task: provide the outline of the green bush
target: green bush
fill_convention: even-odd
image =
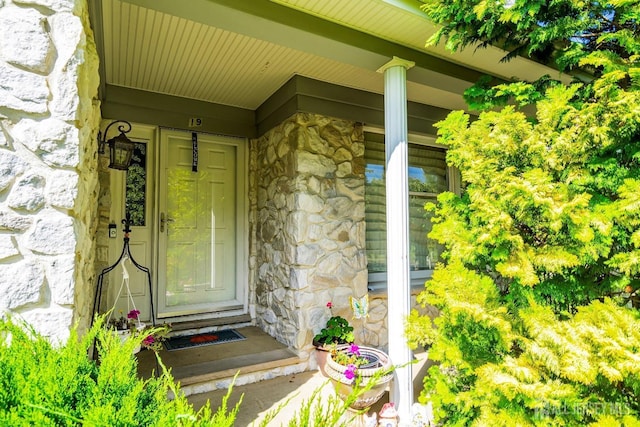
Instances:
[[[441,315],[432,321],[413,313],[406,331],[416,345],[431,345],[429,356],[439,362],[426,377],[423,399],[432,400],[438,421],[443,425],[521,426],[534,425],[640,425],[640,298],[640,38],[638,1],[592,2],[530,0],[463,1],[425,0],[423,8],[434,22],[441,25],[432,40],[446,39],[447,46],[455,50],[474,45],[497,45],[507,50],[506,60],[522,54],[564,71],[574,71],[581,79],[557,81],[542,75],[532,82],[483,80],[464,93],[471,109],[481,110],[476,118],[457,110],[437,125],[440,144],[448,146],[447,162],[461,172],[462,194],[445,193],[428,209],[435,210],[431,237],[444,244],[446,265],[439,265],[418,301],[438,307]]]
[[[0,320],[0,406],[0,425],[9,426],[149,426],[232,426],[240,404],[228,412],[226,408],[228,393],[217,413],[212,414],[208,404],[196,413],[175,384],[172,377],[162,365],[162,372],[156,377],[146,380],[139,379],[133,351],[143,337],[128,340],[121,344],[120,338],[103,327],[103,319],[98,318],[89,332],[80,340],[75,329],[71,331],[70,337],[64,345],[55,346],[27,325],[8,320]],[[89,357],[95,342],[96,361]],[[167,399],[170,392],[175,398]]]
[[[233,427],[242,399],[234,408],[228,409],[228,400],[232,391],[230,387],[217,411],[213,414],[208,403],[196,413],[159,359],[161,371],[156,377],[144,380],[138,378],[136,360],[132,353],[144,337],[136,335],[122,343],[119,337],[103,327],[104,318],[98,318],[89,332],[80,340],[74,328],[64,345],[56,346],[35,332],[29,325],[14,322],[10,319],[0,320],[0,426],[22,427],[31,426],[66,426],[117,427],[138,426]],[[322,387],[316,390],[298,406],[288,423],[290,427],[315,425],[329,427],[350,425],[356,414],[348,411],[349,406],[376,383],[372,381],[363,386],[354,385],[354,391],[343,401],[335,395],[325,398],[320,394]],[[267,426],[289,402],[286,402],[267,414],[259,425]],[[96,355],[95,360],[89,356],[95,347]],[[386,373],[380,372],[380,378]]]
[[[538,304],[530,293],[529,307],[511,311],[500,300],[495,287],[491,288],[487,279],[458,265],[451,264],[436,271],[428,289],[419,296],[420,303],[434,305],[442,311],[432,324],[414,312],[409,323],[414,326],[408,332],[417,344],[430,345],[429,357],[440,362],[429,370],[421,400],[433,402],[436,418],[445,425],[563,425],[576,426],[597,423],[604,425],[640,425],[640,311],[622,307],[610,300],[594,301],[559,320],[551,307]]]

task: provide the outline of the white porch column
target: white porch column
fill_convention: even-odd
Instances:
[[[394,365],[405,365],[396,370],[390,397],[390,401],[395,403],[402,424],[406,424],[410,417],[410,412],[413,399],[412,371],[411,367],[412,353],[407,344],[404,334],[404,323],[410,311],[409,241],[408,188],[408,140],[406,81],[406,70],[414,66],[412,62],[395,57],[377,71],[384,72],[385,143],[386,151],[386,210],[387,232],[387,272],[389,355]]]

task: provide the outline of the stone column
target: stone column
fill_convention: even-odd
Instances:
[[[297,350],[302,358],[312,349],[312,338],[325,325],[330,313],[326,306],[327,301],[332,301],[335,313],[350,319],[349,296],[361,297],[367,293],[367,274],[365,254],[364,193],[364,147],[362,126],[354,122],[307,113],[298,113],[256,141],[252,146],[255,150],[253,173],[255,177],[255,190],[250,192],[251,197],[255,197],[255,228],[252,263],[255,267],[256,316],[258,325],[282,342]]]
[[[89,24],[86,0],[0,0],[0,232],[0,311],[8,311],[26,320],[40,332],[54,340],[65,341],[75,320],[79,321],[81,331],[89,322],[95,277],[94,266],[94,242],[97,199],[97,151],[96,134],[99,118],[97,97],[98,79],[98,58]]]

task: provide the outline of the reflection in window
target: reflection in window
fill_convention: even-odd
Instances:
[[[145,226],[146,178],[146,144],[136,142],[131,164],[126,173],[126,180],[125,213],[130,216],[132,226]]]
[[[427,236],[431,229],[431,218],[434,213],[423,210],[426,202],[435,202],[438,194],[448,190],[448,175],[444,149],[413,144],[409,144],[408,160],[409,164],[408,176],[409,180],[409,257],[411,270],[432,270],[441,259],[442,246]],[[365,133],[366,184],[365,191],[366,246],[369,274],[386,272],[386,201],[384,167],[385,163],[384,135]]]

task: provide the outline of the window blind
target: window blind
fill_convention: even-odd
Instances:
[[[410,268],[415,271],[432,270],[441,257],[442,246],[426,236],[431,230],[431,213],[424,210],[425,202],[435,202],[438,194],[448,190],[448,170],[445,159],[446,153],[444,149],[410,143],[408,148],[409,164],[409,246]],[[366,245],[369,274],[386,272],[386,195],[384,167],[385,163],[384,135],[366,132],[365,137],[365,158],[366,164],[365,199]]]

